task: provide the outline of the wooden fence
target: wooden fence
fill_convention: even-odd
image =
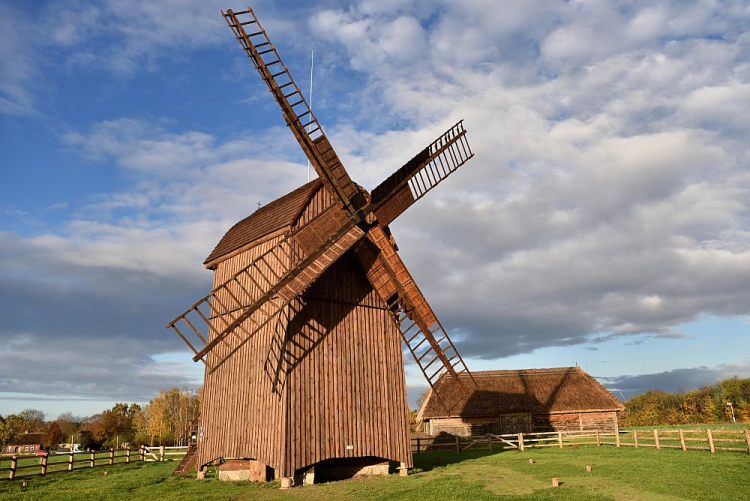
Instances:
[[[418,454],[427,451],[452,450],[458,453],[474,448],[485,448],[490,451],[495,450],[514,449],[522,451],[530,448],[547,447],[559,447],[585,445],[609,445],[617,447],[639,447],[670,448],[686,450],[707,450],[713,453],[717,451],[733,451],[750,453],[750,429],[703,429],[687,430],[655,429],[651,431],[637,430],[623,430],[616,432],[602,432],[595,430],[544,432],[475,436],[469,437],[461,437],[454,435],[443,435],[435,437],[417,437],[411,439],[411,451]]]
[[[188,450],[188,446],[180,447],[151,447],[143,446],[136,450],[126,449],[122,450],[106,449],[83,452],[70,452],[41,456],[13,456],[10,460],[10,467],[0,468],[0,480],[12,480],[16,478],[62,472],[70,472],[76,470],[127,463],[138,461],[162,461],[175,460],[174,456],[184,456]],[[2,463],[8,462],[5,458]]]

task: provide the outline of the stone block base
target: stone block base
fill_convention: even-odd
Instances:
[[[256,460],[244,459],[233,459],[226,461],[219,466],[219,479],[223,481],[255,481],[264,482],[268,480],[268,469],[266,465]]]

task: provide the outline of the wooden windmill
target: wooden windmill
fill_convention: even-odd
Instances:
[[[214,290],[168,324],[194,352],[193,360],[206,364],[202,417],[203,431],[196,464],[202,465],[219,458],[245,458],[274,469],[277,477],[288,478],[312,466],[357,458],[382,458],[401,462],[404,468],[412,466],[401,339],[432,388],[441,376],[455,378],[460,386],[474,383],[469,370],[400,258],[387,225],[473,156],[462,122],[457,123],[369,193],[351,180],[313,113],[252,10],[221,13],[283,111],[284,119],[320,177],[262,208],[230,229],[204,263],[214,271]],[[441,403],[449,412],[454,403],[446,399]]]

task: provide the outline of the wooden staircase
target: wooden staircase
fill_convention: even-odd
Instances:
[[[182,459],[175,469],[172,473],[172,475],[184,475],[188,473],[195,465],[197,458],[197,443],[191,443],[186,454]]]

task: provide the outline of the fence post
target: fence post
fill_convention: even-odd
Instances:
[[[687,450],[686,445],[684,433],[684,431],[685,430],[681,429],[679,431],[680,442],[682,450],[685,451]]]
[[[519,433],[518,436],[518,444],[520,451],[524,451],[524,444],[523,433]]]
[[[69,457],[68,467],[68,471],[72,471],[73,470],[74,458],[74,452],[71,450]]]
[[[141,461],[145,461],[145,447],[142,443],[141,446],[139,448],[139,460]]]
[[[420,454],[421,452],[421,438],[419,437],[417,437],[417,454]]]
[[[596,430],[596,442],[598,447],[602,446],[601,445],[600,436],[600,432],[598,428]]]
[[[160,449],[159,457],[159,461],[163,462],[165,459],[164,460],[165,454],[165,448],[162,444],[159,449]]]
[[[456,453],[461,453],[461,448],[460,439],[458,435],[456,433],[455,437]]]
[[[128,447],[126,450],[126,463],[130,463],[131,455],[131,449]]]
[[[114,450],[115,449],[111,448],[109,450],[109,465],[113,465],[114,463]]]
[[[42,475],[46,475],[47,471],[47,455],[45,455],[41,457],[41,473]]]
[[[563,448],[563,442],[562,435],[562,431],[558,431],[558,435],[559,447],[562,448]]]
[[[619,426],[616,426],[615,429],[615,437],[616,447],[621,447],[620,439],[620,435]]]
[[[654,429],[653,431],[655,442],[655,446],[658,451],[660,449],[660,445],[658,433],[658,429]]]
[[[637,430],[634,429],[633,431],[634,445],[635,448],[638,448],[638,443]]]
[[[15,478],[16,471],[17,467],[17,457],[13,456],[11,460],[11,467],[9,473],[9,479],[12,480]]]
[[[710,452],[713,453],[715,452],[715,447],[714,443],[711,428],[707,429],[707,434],[709,445]]]
[[[90,467],[93,468],[95,467],[95,452],[92,450],[90,453]]]
[[[745,435],[747,446],[748,452],[750,455],[750,429],[745,429],[744,433]]]

